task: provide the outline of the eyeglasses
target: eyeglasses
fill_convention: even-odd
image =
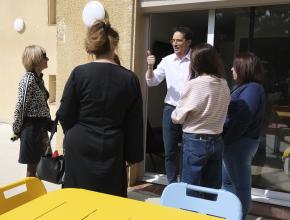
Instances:
[[[175,43],[177,44],[181,44],[186,40],[182,39],[171,39],[170,42],[171,44]]]
[[[42,55],[45,60],[49,60],[49,59],[46,54],[47,53],[43,53]]]

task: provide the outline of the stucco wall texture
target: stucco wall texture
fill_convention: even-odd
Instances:
[[[85,0],[76,0],[72,1],[68,0],[64,0],[60,1],[57,1],[57,64],[58,62],[57,70],[58,74],[57,79],[57,100],[60,100],[65,83],[69,75],[75,66],[85,63],[90,62],[90,58],[86,53],[84,47],[84,41],[87,29],[83,23],[82,18],[82,11],[85,5],[89,1]],[[109,0],[105,1],[100,1],[104,6],[108,12],[110,21],[113,28],[114,28],[120,33],[120,41],[118,49],[118,53],[120,57],[122,65],[128,68],[131,68],[132,51],[132,19],[133,7],[134,5],[132,0],[124,0],[120,1]]]
[[[57,78],[57,106],[59,104],[66,81],[74,67],[84,63],[91,62],[92,59],[87,54],[84,48],[84,40],[86,35],[87,29],[83,23],[82,18],[82,11],[85,5],[89,1],[85,0],[76,0],[72,1],[68,0],[64,0],[60,1],[57,1],[57,70],[58,73]],[[120,1],[110,0],[103,0],[105,1],[100,1],[108,12],[110,22],[112,27],[118,31],[120,36],[120,40],[118,48],[118,52],[122,65],[127,68],[133,70],[132,63],[132,59],[134,24],[134,20],[135,0],[124,0]],[[59,133],[58,141],[62,141],[62,135]]]
[[[0,95],[0,101],[1,105],[0,112],[0,122],[12,123],[17,95],[18,84],[25,70],[22,64],[22,53],[25,47],[31,44],[37,44],[42,46],[47,50],[47,54],[49,58],[48,67],[44,72],[44,78],[47,88],[48,86],[48,74],[56,74],[56,25],[48,26],[48,0],[0,0],[0,65],[1,69],[0,73],[1,75],[0,86],[1,90]],[[22,18],[25,23],[25,28],[23,32],[19,33],[14,30],[13,25],[15,18]]]
[[[84,47],[84,41],[87,29],[82,22],[82,11],[85,5],[89,1],[85,0],[76,0],[72,1],[68,0],[63,0],[57,2],[57,68],[58,75],[57,76],[57,107],[59,104],[66,81],[74,67],[84,63],[91,62],[92,59],[86,53]],[[140,68],[140,62],[133,62],[133,57],[135,53],[134,41],[136,32],[136,22],[135,24],[136,16],[136,0],[124,0],[120,1],[110,0],[103,0],[105,1],[100,1],[108,12],[110,22],[112,27],[118,31],[120,36],[120,40],[118,48],[118,54],[120,58],[121,64],[125,67],[134,71],[139,66]],[[138,171],[139,166],[137,166],[128,170],[129,180],[129,184],[134,183],[137,177]],[[57,142],[57,148],[62,151],[63,133],[58,131]],[[59,130],[61,129],[59,125]]]

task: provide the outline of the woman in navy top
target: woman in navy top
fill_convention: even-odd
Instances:
[[[224,127],[224,145],[225,143],[224,153],[223,188],[236,194],[241,201],[243,209],[243,218],[245,219],[249,209],[251,201],[251,166],[252,160],[258,148],[265,107],[265,92],[261,83],[262,79],[262,68],[259,58],[254,54],[250,52],[238,54],[234,61],[232,69],[233,78],[236,82],[236,85],[232,91],[231,96],[231,101],[229,106],[227,118]]]

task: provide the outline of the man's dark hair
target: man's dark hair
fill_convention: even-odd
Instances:
[[[175,32],[179,32],[183,34],[185,39],[188,40],[194,41],[193,40],[193,33],[191,29],[187,27],[181,26],[177,26],[179,27],[175,27],[173,30],[173,35]]]

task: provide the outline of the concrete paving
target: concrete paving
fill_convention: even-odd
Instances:
[[[26,176],[26,165],[18,163],[19,149],[19,140],[13,142],[9,140],[12,134],[12,129],[10,124],[2,123],[0,121],[0,181],[0,187],[11,183],[20,180]],[[152,193],[140,191],[137,192],[131,189],[128,189],[128,197],[134,199],[138,200],[152,203],[159,204],[160,197]],[[43,181],[47,190],[48,191],[52,191],[58,189],[60,189],[60,185],[58,185]],[[260,220],[267,220],[264,218],[251,216],[247,216],[247,220],[255,220],[253,219]],[[54,138],[52,141],[52,147],[54,146],[55,140]]]
[[[20,141],[18,140],[14,142],[11,141],[10,138],[12,134],[12,129],[10,124],[2,123],[0,121],[0,180],[0,187],[11,183],[20,180],[26,176],[26,165],[18,163],[19,149]],[[145,192],[135,192],[131,188],[128,191],[128,197],[139,200],[144,201],[148,199],[156,197],[156,195]],[[52,191],[58,189],[60,189],[60,185],[53,184],[45,181],[43,181],[47,190],[48,191]],[[52,147],[56,146],[55,145],[55,136],[52,142]]]
[[[19,180],[25,177],[26,175],[26,165],[18,163],[19,149],[20,142],[18,140],[14,142],[11,141],[10,138],[12,134],[12,129],[10,124],[0,123],[0,179],[0,186],[3,186],[8,184]],[[50,183],[44,181],[45,186],[48,191],[52,191],[60,188],[60,185],[58,185]],[[51,142],[53,143],[56,141],[54,140]]]

